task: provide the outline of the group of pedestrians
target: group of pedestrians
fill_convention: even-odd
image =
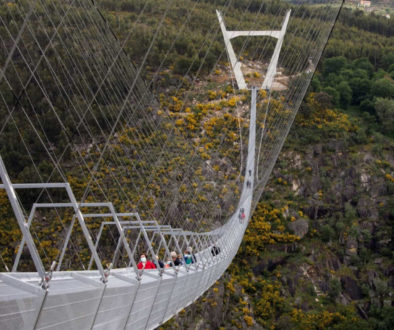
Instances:
[[[184,251],[184,255],[178,254],[173,250],[170,254],[171,257],[165,262],[161,261],[158,256],[156,256],[157,264],[160,268],[168,268],[176,266],[180,266],[184,264],[188,265],[197,262],[196,256],[192,253],[192,249],[193,248],[189,247]],[[140,260],[136,267],[139,269],[155,269],[157,268],[155,263],[147,259],[146,253],[141,253]]]

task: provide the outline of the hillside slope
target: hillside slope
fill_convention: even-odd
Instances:
[[[274,171],[273,175],[251,223],[243,244],[231,268],[223,279],[201,300],[170,323],[169,328],[177,324],[182,328],[246,328],[273,327],[283,329],[313,329],[330,327],[339,329],[360,328],[390,329],[393,325],[392,310],[392,299],[394,280],[394,268],[392,254],[393,199],[394,183],[392,175],[394,167],[392,140],[382,148],[382,141],[357,142],[360,129],[345,116],[336,111],[337,118],[330,122],[332,127],[326,133],[342,130],[343,125],[352,125],[353,130],[335,138],[324,136],[317,124],[310,132],[321,136],[319,143],[302,144],[297,136],[307,122],[301,112]],[[292,237],[293,232],[298,238]]]

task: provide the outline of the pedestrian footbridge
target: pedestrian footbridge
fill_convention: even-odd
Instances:
[[[28,244],[38,273],[12,272],[0,274],[0,325],[8,329],[152,329],[166,321],[200,297],[225,271],[234,257],[240,245],[251,214],[253,183],[255,139],[256,89],[253,89],[250,119],[249,150],[247,159],[249,180],[245,182],[237,210],[225,225],[211,232],[195,233],[168,226],[161,226],[155,221],[143,221],[137,213],[117,213],[111,203],[77,203],[68,183],[36,184],[12,184],[7,174],[4,164],[0,157],[0,175],[3,183],[0,187],[6,190],[16,215],[22,214],[15,191],[19,189],[45,188],[50,189],[66,189],[71,203],[34,204],[29,219],[19,218],[24,237],[21,245]],[[46,273],[37,252],[29,228],[33,213],[40,207],[72,207],[76,213],[74,217],[86,232],[85,238],[90,244],[92,255],[91,264],[96,261],[97,271],[55,271],[56,267],[60,268],[62,259]],[[126,240],[126,233],[128,229],[139,230],[153,257],[164,246],[167,256],[170,256],[169,246],[172,239],[177,248],[177,252],[182,253],[186,247],[193,246],[197,262],[176,267],[138,270],[129,244]],[[129,255],[130,267],[118,269],[103,268],[97,253],[97,248],[102,230],[105,225],[118,227],[120,235],[116,251],[123,244]],[[102,222],[95,245],[86,228],[85,220],[92,217],[112,218],[113,221]],[[149,230],[162,237],[161,246],[154,248],[149,239]],[[111,213],[84,214],[80,209],[87,208],[107,208]],[[19,261],[19,255],[14,266],[15,271]],[[219,253],[214,253],[213,247],[218,249]],[[120,220],[125,218],[134,220]],[[68,246],[66,241],[64,249]]]
[[[259,8],[233,6],[234,1],[221,1],[217,12],[208,13],[192,45],[175,56],[174,49],[189,41],[196,14],[206,11],[207,2],[194,0],[174,1],[128,1],[130,13],[110,18],[102,13],[99,4],[111,1],[77,0],[0,0],[0,200],[0,226],[8,231],[0,237],[0,330],[41,329],[152,329],[162,324],[199,298],[227,269],[237,252],[254,208],[258,202],[303,98],[344,0],[327,0],[327,9],[320,6],[305,12],[305,6],[292,5],[287,1],[262,1]],[[223,70],[231,71],[236,92],[230,84],[223,87],[223,80],[210,76],[222,91],[212,93],[214,100],[209,105],[197,106],[201,90],[209,86],[202,83],[201,68],[205,67],[219,76]],[[191,248],[196,262],[160,269],[160,261]],[[242,59],[245,49],[263,71],[244,77]],[[138,269],[136,256],[143,251],[156,265],[156,269]],[[171,53],[184,67],[190,64],[183,76],[172,74]],[[279,91],[271,89],[280,70],[286,77],[286,86]],[[119,39],[110,27],[117,23],[122,27]],[[49,232],[45,226],[58,219],[59,227]],[[140,40],[137,51],[129,40],[133,37]],[[221,51],[215,43],[223,37],[225,46]],[[195,92],[194,96],[185,91],[185,85]],[[238,30],[247,23],[251,31]],[[127,55],[126,48],[133,51],[133,60]],[[173,40],[165,39],[169,32],[174,33]],[[212,64],[212,54],[219,58]]]

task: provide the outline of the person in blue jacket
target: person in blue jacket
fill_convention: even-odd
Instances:
[[[196,262],[196,258],[194,254],[192,252],[193,248],[189,246],[185,251],[184,254],[184,260],[186,264],[192,264]]]

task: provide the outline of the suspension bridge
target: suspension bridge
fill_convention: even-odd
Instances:
[[[164,94],[155,93],[155,82],[167,72],[164,67],[171,50],[187,29],[201,1],[192,1],[180,21],[172,43],[163,51],[151,79],[143,73],[176,4],[172,1],[162,1],[157,21],[152,22],[150,37],[136,63],[131,60],[125,50],[132,33],[118,40],[98,4],[91,0],[40,1],[1,1],[1,55],[0,192],[0,205],[12,216],[2,218],[16,233],[18,243],[1,243],[2,271],[0,275],[0,329],[152,329],[162,324],[199,298],[225,271],[236,254],[254,209],[260,197],[308,86],[343,2],[330,0],[324,10],[313,11],[301,6],[285,4],[274,8],[264,1],[251,11],[251,2],[232,16],[233,1],[218,1],[218,10],[207,17],[210,26],[203,40],[196,41],[196,51],[174,91],[164,90],[175,95],[166,102]],[[221,65],[227,53],[233,85],[240,90],[235,98],[235,114],[224,113],[222,131],[227,134],[218,140],[206,123],[214,122],[215,116],[192,101],[201,91],[185,92],[182,82],[187,77],[191,91],[204,76],[200,70],[214,42],[219,40],[224,45],[212,71]],[[244,50],[257,52],[253,56],[264,68],[261,80],[256,82],[245,76],[241,55]],[[166,268],[159,261],[170,259],[173,251],[180,255],[187,249],[193,251],[195,262]],[[147,0],[141,8],[136,8],[129,30],[137,29],[151,13]],[[138,269],[139,255],[143,252],[155,263],[156,269]],[[278,90],[274,87],[280,72],[285,72],[287,82],[284,89]],[[176,127],[186,120],[194,124],[192,136]],[[202,148],[197,145],[203,138],[214,148]],[[198,59],[200,67],[191,79],[190,71]],[[181,109],[180,123],[174,113],[176,105]],[[199,119],[204,130],[200,132],[194,127]],[[244,23],[252,18],[252,24],[245,28]],[[230,144],[227,136],[237,137]],[[194,112],[186,110],[189,102]],[[54,222],[56,230],[48,230]]]

